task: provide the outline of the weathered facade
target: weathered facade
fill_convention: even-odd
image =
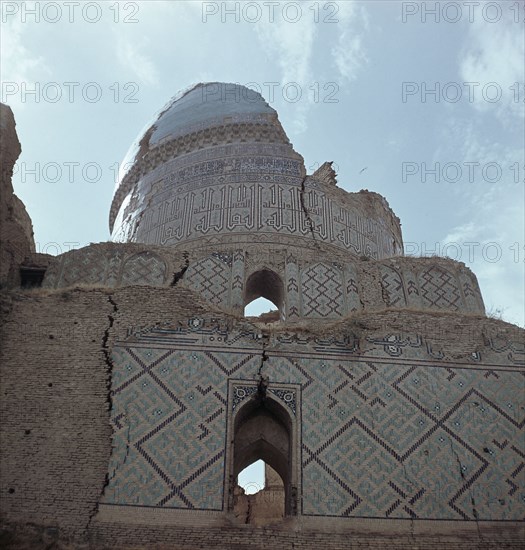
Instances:
[[[23,257],[10,255],[9,269],[3,269],[1,386],[2,436],[1,505],[5,544],[71,543],[79,547],[264,548],[519,548],[525,542],[525,353],[522,329],[487,317],[475,276],[462,264],[445,258],[404,258],[400,224],[383,197],[367,191],[348,193],[339,188],[329,162],[308,176],[302,158],[292,147],[273,109],[257,94],[240,86],[215,83],[195,86],[171,100],[131,148],[110,211],[112,240],[51,258],[34,254],[28,243]],[[261,458],[277,472],[267,492],[247,499],[235,484],[239,471]],[[3,192],[11,197],[10,174],[19,151],[9,109],[2,107],[2,128],[9,128],[8,156],[2,155]],[[278,307],[281,320],[272,324],[243,317],[245,305],[261,295]],[[41,272],[41,288],[20,289],[30,268]],[[2,239],[2,258],[11,244]]]

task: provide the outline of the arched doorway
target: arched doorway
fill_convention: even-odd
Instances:
[[[272,488],[275,507],[273,516],[272,511],[265,508],[264,513],[268,517],[289,516],[296,514],[296,494],[294,478],[292,469],[293,461],[293,423],[289,412],[275,399],[257,394],[240,407],[233,419],[233,430],[231,472],[232,485],[231,489],[230,510],[235,512],[235,507],[239,499],[237,480],[239,473],[247,467],[259,460],[264,461],[270,468],[266,470],[266,484],[269,476],[268,471],[274,471]],[[258,518],[248,523],[258,524]],[[282,486],[280,492],[276,485]]]
[[[259,298],[264,298],[272,303],[278,309],[280,318],[284,320],[285,316],[285,301],[284,286],[280,277],[273,271],[265,268],[251,274],[247,279],[245,287],[244,304],[245,308],[250,303]]]

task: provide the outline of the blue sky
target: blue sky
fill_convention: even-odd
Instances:
[[[237,82],[258,89],[276,110],[295,149],[304,156],[309,173],[326,160],[334,161],[340,186],[349,191],[367,189],[382,193],[402,222],[406,253],[448,255],[463,262],[477,274],[488,311],[501,310],[505,320],[524,325],[524,171],[524,55],[525,2],[399,2],[395,1],[287,2],[177,2],[1,2],[1,100],[13,108],[22,149],[13,184],[32,218],[39,251],[54,254],[109,239],[108,213],[120,161],[142,128],[177,91],[199,81]]]

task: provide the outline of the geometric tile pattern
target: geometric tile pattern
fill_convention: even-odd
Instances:
[[[161,286],[164,281],[166,273],[166,266],[164,261],[157,256],[149,252],[143,252],[133,256],[125,261],[122,271],[121,280],[122,285],[148,284]]]
[[[418,272],[412,272],[408,267],[401,271],[389,265],[381,265],[381,285],[383,293],[383,300],[388,307],[411,307],[424,309],[459,310],[480,313],[484,312],[483,300],[475,278],[471,275],[467,275],[464,271],[460,271],[457,275],[441,267],[428,267]]]
[[[233,309],[244,309],[244,282],[245,262],[245,258],[243,250],[238,250],[233,254],[232,261],[232,274],[231,272],[232,281],[231,302],[230,307]]]
[[[232,392],[231,407],[234,412],[242,402],[257,394],[258,386],[256,382],[252,382],[250,386],[245,383],[237,383],[232,386]],[[284,404],[295,415],[297,411],[297,401],[296,392],[289,388],[273,387],[268,389],[268,391]]]
[[[344,314],[344,302],[342,278],[340,269],[321,263],[310,265],[301,272],[302,307],[302,315],[305,317],[315,317],[330,318],[339,317]]]
[[[424,307],[431,307],[443,309],[457,310],[461,308],[462,304],[461,296],[458,283],[454,275],[444,269],[432,267],[419,274],[419,284]]]
[[[149,251],[136,254],[130,253],[116,247],[91,245],[82,249],[71,251],[58,257],[46,272],[42,287],[47,288],[58,288],[81,284],[113,287],[137,284],[155,286],[162,286],[166,283],[167,275],[167,267],[165,261],[157,255]]]
[[[455,376],[451,377],[446,369],[368,362],[334,369],[325,387],[311,383],[304,392],[303,403],[329,403],[310,414],[310,421],[303,431],[303,514],[338,516],[429,519],[521,519],[525,509],[525,478],[520,478],[520,498],[511,493],[516,475],[524,459],[512,449],[506,452],[494,443],[495,439],[518,441],[523,437],[524,413],[516,416],[497,403],[497,389],[490,383],[481,383],[479,371],[451,369]],[[524,391],[523,374],[505,373],[507,389],[515,400],[511,405],[517,407],[516,392],[511,387],[514,382]],[[313,379],[324,374],[319,361],[311,361],[308,371]],[[495,499],[501,499],[501,504],[494,506]]]
[[[220,253],[213,253],[199,260],[190,260],[183,279],[206,300],[241,315],[245,307],[245,275],[258,268],[272,270],[283,280],[283,315],[289,319],[304,317],[335,318],[360,310],[369,298],[380,299],[389,307],[405,307],[458,310],[484,314],[483,302],[475,277],[465,270],[449,271],[439,268],[430,268],[426,262],[417,271],[396,261],[393,266],[380,262],[376,268],[380,270],[380,286],[366,274],[358,287],[358,271],[354,262],[321,261],[318,256],[301,257],[302,254],[273,250],[261,264],[262,248],[253,247]],[[180,269],[179,264],[167,267],[174,261],[150,251],[137,252],[124,246],[106,244],[93,245],[58,256],[45,272],[43,288],[57,288],[79,285],[89,285],[113,287],[132,285],[166,286],[172,282],[174,271]],[[254,258],[258,258],[258,263],[253,263]]]
[[[299,513],[305,515],[371,518],[394,518],[468,520],[520,520],[525,516],[525,350],[523,345],[495,337],[488,338],[485,347],[460,360],[435,350],[419,336],[386,335],[381,339],[291,339],[287,334],[275,335],[264,347],[267,360],[262,363],[263,347],[257,333],[230,331],[225,324],[210,319],[189,321],[187,328],[143,330],[115,346],[113,353],[112,400],[113,449],[103,502],[110,504],[221,510],[225,507],[226,414],[255,392],[259,374],[268,375],[268,390],[300,419],[301,477]],[[301,392],[300,409],[296,411],[296,399],[291,383]]]
[[[362,307],[359,296],[359,292],[357,284],[357,276],[355,267],[352,263],[347,263],[344,267],[344,272],[346,283],[347,312],[357,311],[361,309]]]
[[[248,353],[193,352],[188,356],[187,350],[161,349],[154,347],[126,347],[116,346],[113,354],[114,368],[112,384],[112,400],[113,450],[109,470],[109,482],[103,497],[103,503],[196,509],[221,510],[223,505],[223,486],[225,451],[226,397],[227,378],[241,368],[250,366],[253,373],[259,366],[260,358]]]
[[[189,285],[193,289],[201,295],[206,300],[216,305],[229,303],[230,282],[232,274],[232,269],[225,259],[217,258],[211,256],[194,263],[191,263],[185,274],[184,279]],[[236,284],[242,284],[240,281]]]
[[[464,310],[474,312],[484,311],[484,307],[479,287],[475,278],[467,277],[464,273],[460,273],[459,278],[460,286],[463,292],[465,306]]]
[[[286,275],[286,315],[289,320],[295,319],[300,316],[300,305],[299,272],[298,259],[291,253],[286,260],[285,277]]]
[[[406,290],[406,298],[408,307],[422,308],[422,305],[419,288],[417,282],[417,277],[414,271],[410,269],[404,268],[402,275],[403,279]]]
[[[91,284],[108,281],[116,281],[121,259],[118,255],[111,256],[96,248],[90,248],[81,253],[78,251],[73,251],[64,256],[62,270],[56,286],[70,286],[76,283]]]
[[[386,294],[387,302],[388,307],[403,307],[407,305],[406,297],[403,283],[403,279],[399,272],[395,269],[385,265],[381,265],[381,283],[384,294]]]

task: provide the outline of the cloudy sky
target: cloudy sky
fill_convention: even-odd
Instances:
[[[141,129],[175,92],[199,81],[237,82],[259,90],[275,109],[295,149],[303,155],[310,173],[326,160],[334,161],[340,186],[349,191],[368,189],[383,194],[402,222],[406,253],[447,255],[465,263],[477,274],[487,309],[514,323],[524,325],[524,138],[524,38],[525,1],[476,2],[318,1],[283,2],[113,1],[104,2],[1,2],[1,101],[13,107],[22,148],[14,179],[15,192],[22,198],[33,221],[38,251],[54,254],[109,239],[108,214],[120,162]]]

